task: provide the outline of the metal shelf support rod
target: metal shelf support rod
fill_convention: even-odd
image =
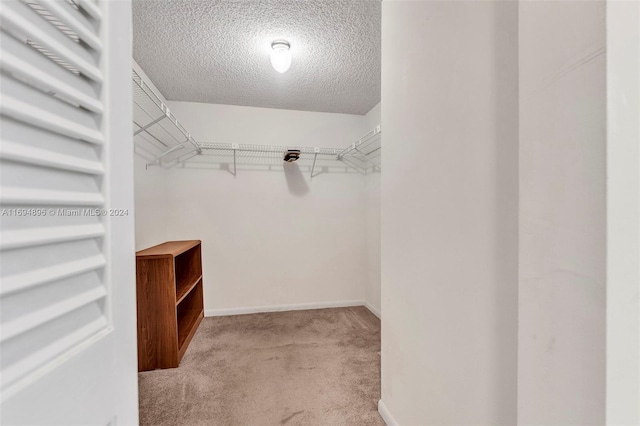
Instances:
[[[135,136],[144,131],[148,133],[147,129],[158,123],[164,119],[168,117],[168,113],[164,113],[166,114],[139,128],[139,129],[134,132],[134,137]]]
[[[347,161],[347,159],[343,157],[344,158],[339,158],[339,160],[349,167],[353,168],[354,170],[363,175],[366,175],[366,171],[364,171],[360,170],[360,168],[349,161]]]
[[[314,151],[314,157],[312,166],[310,174],[310,178],[311,180],[314,176],[314,171],[318,154],[319,152],[319,148],[315,148]]]
[[[358,149],[359,148],[353,148],[364,157],[362,157],[362,158],[373,166],[373,170],[375,170],[377,167],[379,170],[379,166],[374,162],[365,154]]]
[[[232,144],[233,154],[234,166],[234,170],[233,174],[235,177],[237,173],[236,158],[236,152],[237,150],[239,145],[237,144]]]
[[[171,153],[183,148],[184,146],[188,141],[188,140],[182,143],[171,148],[160,155],[150,162],[146,164],[146,168],[147,168],[155,163],[160,161],[162,158]]]

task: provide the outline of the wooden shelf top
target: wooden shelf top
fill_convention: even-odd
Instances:
[[[155,258],[168,258],[175,257],[196,246],[202,242],[199,240],[187,240],[183,241],[170,241],[136,252],[136,257]]]

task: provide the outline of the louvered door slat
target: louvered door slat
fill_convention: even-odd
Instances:
[[[0,294],[6,295],[60,280],[103,268],[107,264],[103,255],[97,255],[77,260],[59,264],[13,275],[9,275],[4,278]]]
[[[105,235],[105,230],[102,224],[92,224],[90,225],[58,226],[35,228],[28,228],[17,230],[11,230],[3,231],[0,243],[0,250],[4,250],[40,245],[99,237]]]
[[[85,129],[87,133],[100,133],[98,124],[95,115],[91,112],[70,103],[66,102],[55,94],[45,92],[34,87],[34,83],[27,84],[14,78],[5,78],[1,87],[0,92],[3,98],[5,97],[15,99],[20,98],[22,102],[32,105],[38,105],[39,110],[52,111],[60,119],[70,123],[72,126]]]
[[[0,10],[0,22],[4,30],[21,40],[32,41],[75,68],[92,80],[98,82],[102,82],[102,75],[96,64],[93,54],[78,43],[74,42],[67,36],[46,21],[28,6],[22,2],[10,0],[3,2],[3,6]]]
[[[36,80],[45,90],[62,94],[68,99],[73,101],[91,111],[101,113],[102,105],[96,98],[96,90],[91,81],[78,74],[71,73],[34,49],[25,49],[24,43],[10,36],[5,36],[2,41],[3,54],[0,58],[0,67],[8,72],[17,75],[21,75],[25,78]]]
[[[76,294],[69,298],[55,304],[50,305],[40,310],[32,311],[25,315],[4,323],[2,333],[0,333],[0,342],[10,339],[18,335],[35,328],[56,318],[62,316],[90,303],[100,299],[106,296],[106,292],[103,287],[92,289],[83,293]]]
[[[101,168],[104,169],[100,156],[100,152],[93,143],[88,142],[37,126],[32,122],[9,119],[5,117],[1,131],[2,140],[3,142],[0,146],[0,154],[4,152],[5,142],[9,142],[9,151],[12,143],[20,146],[24,149],[36,149],[44,153],[43,155],[58,154],[75,159],[92,163],[100,163]],[[0,105],[0,112],[3,106]]]
[[[28,374],[34,367],[38,367],[44,365],[49,361],[62,353],[77,342],[85,340],[90,337],[94,336],[102,330],[105,330],[107,324],[105,318],[97,318],[87,324],[81,324],[80,327],[67,334],[63,338],[54,341],[48,345],[43,345],[14,362],[8,367],[3,370],[3,379],[8,383],[16,382],[19,378]]]
[[[62,99],[72,102],[89,110],[98,113],[102,112],[100,104],[94,99],[85,95],[73,87],[65,84],[54,79],[49,75],[15,56],[9,53],[4,53],[2,58],[0,58],[0,65],[3,70],[12,73],[20,71],[22,76],[40,84],[42,88],[55,93]]]
[[[99,53],[102,49],[102,44],[99,38],[95,33],[91,23],[75,8],[68,2],[61,2],[47,0],[36,3],[47,10],[63,24],[71,30],[90,47]]]
[[[0,158],[13,161],[32,165],[90,174],[95,175],[101,175],[105,172],[102,164],[96,161],[88,160],[69,155],[57,153],[42,149],[36,148],[10,141],[4,140],[0,146]]]
[[[81,8],[87,12],[92,17],[97,20],[100,20],[102,15],[99,8],[98,7],[94,1],[90,0],[78,0],[77,2]]]
[[[100,316],[100,309],[94,302],[81,307],[74,312],[54,319],[26,333],[20,334],[5,343],[7,347],[3,352],[3,356],[1,360],[3,371],[3,382],[11,383],[30,373],[33,369],[47,364],[57,355],[61,355],[71,347],[106,330],[108,323],[104,316]],[[85,326],[90,324],[99,325],[99,328],[92,328],[93,336],[87,335]]]
[[[0,113],[11,118],[37,126],[47,130],[96,144],[102,144],[104,140],[101,132],[78,124],[69,119],[63,118],[56,114],[40,108],[12,97],[2,95],[0,99]]]
[[[57,206],[101,206],[105,203],[102,194],[93,192],[61,191],[50,190],[3,187],[0,196],[0,203],[7,205],[23,205],[28,206],[33,205],[38,206],[42,205]]]

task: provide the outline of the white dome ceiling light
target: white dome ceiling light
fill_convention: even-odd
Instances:
[[[287,41],[283,40],[277,40],[272,42],[271,47],[272,47],[271,56],[271,63],[274,69],[280,73],[284,73],[290,68],[291,64],[292,57],[291,56],[290,45]]]

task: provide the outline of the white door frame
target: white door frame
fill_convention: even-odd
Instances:
[[[606,24],[607,84],[607,290],[606,417],[608,425],[640,425],[640,119],[640,2],[631,0],[607,0]]]

